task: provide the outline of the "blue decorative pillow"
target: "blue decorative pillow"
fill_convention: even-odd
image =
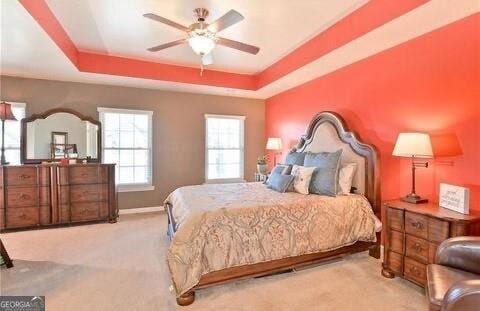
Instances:
[[[272,170],[271,174],[277,174],[286,175],[290,175],[292,169],[292,165],[282,164],[277,164],[273,170]]]
[[[326,152],[314,153],[308,152],[305,157],[304,166],[309,167],[316,167],[311,179],[309,188],[309,192],[312,193],[331,196],[336,196],[337,192],[339,163],[340,157],[342,153],[342,149],[340,149],[332,153]]]
[[[296,165],[303,166],[304,164],[305,153],[301,152],[290,152],[286,157],[285,164],[292,165]]]
[[[267,182],[267,186],[268,188],[278,192],[284,193],[289,187],[292,182],[293,182],[294,177],[295,176],[291,175],[271,174]]]

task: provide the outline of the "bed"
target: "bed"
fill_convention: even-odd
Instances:
[[[361,142],[357,136],[349,130],[341,117],[334,112],[323,112],[316,115],[310,123],[306,133],[292,151],[299,152],[333,152],[342,148],[341,163],[357,163],[357,170],[353,182],[355,193],[333,197],[317,195],[304,195],[292,192],[280,193],[271,190],[261,183],[248,183],[216,185],[211,184],[182,187],[171,193],[165,202],[165,208],[168,214],[168,234],[171,239],[167,260],[179,305],[189,305],[195,300],[195,290],[240,279],[262,276],[285,271],[357,252],[368,251],[372,257],[380,258],[380,235],[378,221],[380,214],[379,169],[376,149],[372,146]]]

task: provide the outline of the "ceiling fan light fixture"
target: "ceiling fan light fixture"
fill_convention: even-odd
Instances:
[[[188,38],[188,43],[195,53],[199,55],[206,55],[210,53],[215,47],[215,40],[211,36],[194,34]]]

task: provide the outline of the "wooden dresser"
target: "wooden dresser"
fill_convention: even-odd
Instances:
[[[115,222],[118,216],[115,180],[115,169],[114,164],[76,164],[64,165],[50,164],[7,166],[0,166],[0,230],[27,228],[92,221],[106,221]]]
[[[384,208],[384,231],[385,237],[384,244],[384,259],[382,275],[389,278],[397,276],[403,277],[421,286],[425,286],[426,280],[426,264],[434,263],[437,246],[445,239],[456,236],[480,234],[480,213],[473,213],[466,215],[442,208],[433,203],[419,204],[413,204],[400,201],[386,202]]]

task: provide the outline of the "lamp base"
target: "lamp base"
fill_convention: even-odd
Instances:
[[[428,201],[428,199],[422,198],[418,195],[414,193],[413,193],[406,195],[407,196],[401,198],[401,202],[402,201],[414,204],[427,203]]]

